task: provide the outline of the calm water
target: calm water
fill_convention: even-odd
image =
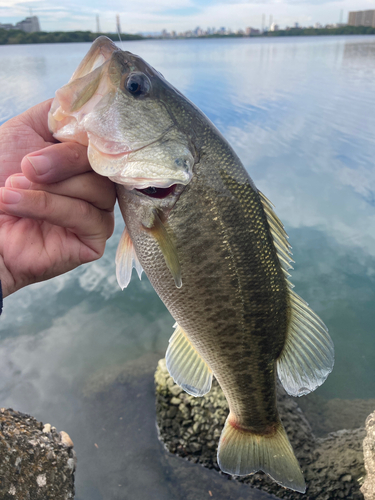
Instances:
[[[292,278],[298,292],[323,319],[328,326],[336,347],[336,364],[333,372],[318,392],[325,398],[374,398],[375,364],[375,168],[375,37],[323,37],[265,40],[202,40],[126,42],[123,47],[142,56],[203,110],[233,145],[256,184],[273,203],[289,234],[296,263]],[[157,360],[165,352],[174,322],[144,276],[141,283],[136,276],[127,290],[120,292],[115,279],[114,255],[123,224],[118,213],[116,230],[102,259],[59,278],[23,290],[5,300],[4,315],[0,323],[0,405],[23,411],[70,433],[79,457],[76,485],[78,500],[159,498],[164,500],[209,498],[209,489],[217,499],[266,498],[211,472],[168,455],[157,441],[153,410],[153,373]],[[88,49],[89,44],[48,45],[0,47],[0,123],[46,98],[67,81]],[[120,372],[125,384],[112,383]]]

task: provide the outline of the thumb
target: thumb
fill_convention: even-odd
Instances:
[[[47,147],[43,149],[29,154],[22,159],[21,166],[23,173],[31,182],[47,184],[58,182],[91,170],[91,167],[88,161],[87,154],[87,146],[73,142],[66,142],[64,143],[58,143]]]

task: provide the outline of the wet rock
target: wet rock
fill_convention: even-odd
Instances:
[[[314,392],[298,400],[298,404],[304,413],[309,416],[309,421],[315,436],[322,437],[328,433],[337,431],[341,429],[356,429],[364,426],[367,417],[375,408],[375,399],[362,400],[360,399],[346,400],[338,398],[327,400]]]
[[[31,500],[66,500],[74,498],[74,477],[76,465],[76,457],[71,440],[68,434],[64,433],[64,440],[71,442],[71,448],[62,442],[61,435],[57,433],[56,429],[49,424],[44,425],[28,415],[9,409],[2,408],[0,412],[0,499]]]
[[[367,434],[364,440],[363,445],[365,466],[366,470],[366,475],[364,483],[361,490],[366,500],[375,500],[375,412],[371,413],[366,420],[366,430]]]
[[[60,432],[61,442],[64,446],[65,446],[69,448],[73,448],[73,443],[70,437],[66,432],[62,431]]]
[[[280,385],[277,391],[279,413],[298,460],[304,473],[307,489],[305,495],[283,488],[262,473],[234,479],[273,494],[280,498],[295,500],[332,500],[336,499],[359,500],[364,499],[359,487],[365,472],[362,445],[366,429],[344,430],[334,432],[325,437],[316,438],[308,419],[309,414],[302,411],[295,399],[287,395]],[[160,437],[169,451],[191,461],[219,471],[216,458],[218,441],[228,413],[228,405],[219,385],[214,381],[211,392],[201,398],[195,398],[182,392],[177,396],[181,401],[174,416],[170,417],[168,413],[177,390],[175,385],[166,368],[164,360],[160,360],[155,374],[157,419]],[[189,413],[190,421],[185,418]]]

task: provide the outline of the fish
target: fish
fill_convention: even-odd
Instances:
[[[116,255],[116,276],[122,289],[129,285],[133,267],[141,278],[143,270],[176,322],[166,353],[166,362],[170,375],[188,394],[198,397],[210,391],[215,376],[228,402],[229,413],[219,441],[217,459],[220,470],[240,477],[262,470],[280,485],[303,493],[306,487],[303,475],[278,414],[276,398],[277,376],[288,394],[299,397],[313,391],[325,381],[334,364],[334,347],[325,324],[294,291],[290,281],[291,249],[286,232],[271,203],[257,188],[231,146],[206,116],[141,57],[120,49],[108,38],[102,36],[96,39],[68,83],[57,90],[48,118],[49,128],[58,141],[77,141],[88,147],[88,158],[93,170],[116,183],[118,202],[125,224]]]

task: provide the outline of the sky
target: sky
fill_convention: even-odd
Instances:
[[[310,26],[318,22],[323,25],[340,22],[341,12],[345,23],[347,20],[349,11],[358,10],[375,9],[375,0],[139,0],[135,1],[113,0],[66,0],[62,1],[34,0],[0,0],[0,23],[16,23],[32,13],[38,16],[42,30],[47,31],[96,30],[96,15],[99,15],[101,32],[116,32],[116,14],[120,14],[121,31],[125,33],[156,32],[163,30],[182,32],[199,26],[204,29],[208,27],[225,27],[234,30],[249,27],[262,28],[262,14],[266,15],[266,26],[270,24],[270,17],[282,28],[293,25],[297,22],[302,26]]]

